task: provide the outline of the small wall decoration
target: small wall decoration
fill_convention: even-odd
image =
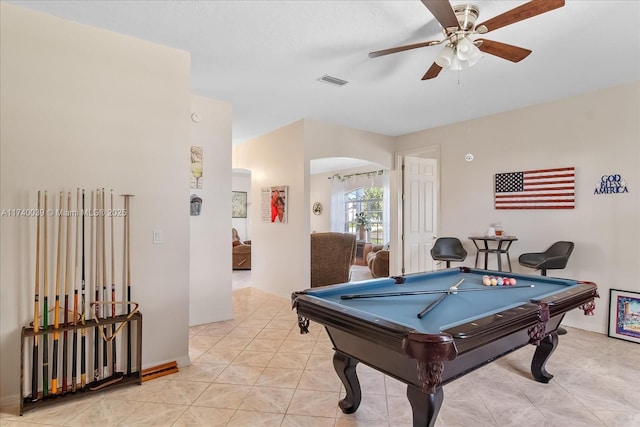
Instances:
[[[282,223],[286,223],[288,219],[287,196],[288,190],[288,186],[274,186],[270,187],[263,187],[261,191],[261,204],[262,220],[263,222]]]
[[[247,192],[232,191],[232,218],[247,218]]]
[[[495,209],[575,209],[575,168],[571,167],[495,174],[494,191]]]
[[[316,215],[321,215],[323,210],[323,207],[321,203],[319,202],[315,202],[313,205],[312,210],[315,216]]]
[[[203,147],[195,146],[191,146],[191,182],[190,189],[202,189],[203,161]]]
[[[190,197],[190,215],[193,216],[199,216],[201,212],[202,203],[202,199],[196,194],[192,194]]]
[[[609,175],[603,175],[600,180],[595,187],[594,194],[611,194],[628,193],[628,189],[626,183],[619,174],[613,174]]]
[[[612,337],[630,341],[640,344],[640,293],[614,289],[610,289],[610,296],[609,320],[608,335]]]

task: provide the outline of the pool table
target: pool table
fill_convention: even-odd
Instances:
[[[444,397],[442,386],[502,356],[529,344],[537,345],[530,368],[534,380],[546,383],[554,377],[545,370],[545,364],[558,344],[557,330],[566,312],[579,307],[587,314],[592,314],[595,307],[594,298],[598,296],[596,284],[573,280],[490,271],[460,267],[432,272],[340,284],[294,292],[292,296],[292,304],[297,313],[301,333],[308,332],[309,320],[323,324],[334,347],[333,365],[345,388],[346,396],[337,404],[345,414],[357,411],[362,397],[355,366],[360,362],[407,384],[407,396],[412,407],[414,426],[433,426]],[[483,286],[482,275],[496,275],[517,279],[515,286]],[[421,319],[417,315],[431,305],[430,309]]]

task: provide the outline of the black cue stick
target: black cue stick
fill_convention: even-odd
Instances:
[[[125,211],[124,226],[123,253],[123,278],[126,285],[127,297],[127,314],[131,314],[131,281],[130,258],[130,198],[132,195],[128,194],[124,194],[124,207]],[[130,375],[132,370],[132,328],[131,323],[129,320],[127,323],[127,375]]]
[[[66,230],[65,269],[65,275],[64,284],[65,288],[63,322],[64,326],[68,326],[69,321],[68,317],[69,309],[69,301],[71,266],[71,223],[72,225],[71,215],[67,214]],[[66,329],[63,333],[62,360],[62,394],[67,393],[68,389],[68,332]],[[71,192],[68,192],[67,203],[67,212],[71,212]]]
[[[43,235],[43,331],[48,331],[48,273],[48,236],[47,225],[48,221],[47,216],[47,202],[48,198],[47,191],[44,191],[44,196]],[[48,346],[48,333],[45,332],[42,337],[43,349],[43,398],[48,396],[49,392],[49,388],[48,357],[49,353]]]
[[[91,233],[92,247],[90,273],[94,283],[95,299],[95,303],[93,315],[94,319],[98,319],[100,316],[100,311],[98,303],[100,298],[98,279],[98,253],[99,239],[97,214],[91,218]],[[94,380],[96,383],[99,379],[99,355],[100,345],[99,327],[97,323],[94,329]],[[96,210],[95,212],[99,212],[99,202],[100,198],[99,189],[95,191]],[[92,190],[91,210],[94,212],[94,192]]]
[[[102,282],[103,302],[108,302],[107,291],[107,280],[106,257],[106,219],[105,217],[106,213],[105,190],[106,189],[102,188],[101,197],[101,215],[100,219],[101,237],[101,262],[102,274],[101,278]],[[103,344],[102,349],[103,359],[103,378],[108,378],[108,355],[107,328],[105,324],[102,329],[103,333]],[[103,318],[107,319],[107,308],[105,304],[102,309],[102,314]]]
[[[111,266],[111,295],[112,299],[111,314],[112,319],[116,317],[116,290],[115,279],[114,234],[114,207],[113,190],[111,190],[110,197],[111,214],[110,217],[110,232]],[[111,335],[112,339],[112,375],[116,375],[117,371],[117,351],[115,334],[116,336],[116,326],[113,322]]]
[[[36,241],[35,275],[35,282],[34,286],[35,290],[34,307],[34,319],[33,323],[34,339],[32,358],[32,386],[31,401],[35,403],[38,399],[38,379],[39,351],[38,347],[39,313],[39,298],[40,276],[40,242],[41,236],[40,232],[41,214],[41,192],[37,191],[37,213],[36,218],[37,222]]]
[[[80,317],[82,326],[81,333],[81,351],[80,349],[81,357],[80,368],[81,374],[80,378],[81,390],[84,390],[86,386],[86,328],[84,327],[86,323],[85,310],[86,298],[85,289],[86,285],[85,268],[85,189],[82,189],[82,222],[81,227],[82,231],[81,256],[81,300]]]
[[[450,294],[448,293],[443,293],[438,299],[432,302],[424,308],[421,312],[416,315],[419,319],[423,318],[426,314],[432,310]]]
[[[62,277],[61,266],[61,258],[63,234],[62,232],[63,224],[63,216],[62,212],[64,208],[63,197],[63,192],[60,192],[58,205],[60,210],[57,233],[56,275],[55,286],[54,315],[53,351],[52,360],[52,373],[51,394],[55,396],[58,392],[58,370],[59,336],[59,321],[60,299],[60,289]]]
[[[76,202],[76,207],[75,248],[75,266],[73,280],[74,285],[73,296],[73,323],[74,327],[72,339],[72,369],[71,392],[77,392],[77,365],[78,343],[78,332],[77,328],[78,314],[78,281],[80,246],[80,217],[81,213],[80,198],[80,189],[77,187]]]
[[[344,300],[349,299],[355,299],[376,298],[385,297],[402,296],[423,295],[462,292],[491,291],[491,290],[506,289],[533,288],[536,285],[528,285],[524,286],[495,286],[480,288],[459,289],[455,291],[452,291],[448,289],[442,290],[420,291],[393,292],[383,293],[359,294],[354,294],[342,295],[340,298]]]
[[[416,315],[420,319],[433,309],[449,295],[452,293],[456,293],[459,285],[463,283],[464,279],[460,279],[459,281],[449,288],[447,293],[443,293],[437,300],[427,305],[421,312]]]

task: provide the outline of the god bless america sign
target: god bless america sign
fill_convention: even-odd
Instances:
[[[624,179],[618,174],[613,174],[609,175],[603,175],[600,180],[595,187],[594,194],[607,194],[628,193],[627,185]]]

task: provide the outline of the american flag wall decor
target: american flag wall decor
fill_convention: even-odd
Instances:
[[[575,167],[569,167],[551,169],[535,170],[520,172],[500,173],[495,175],[495,209],[575,209]]]

